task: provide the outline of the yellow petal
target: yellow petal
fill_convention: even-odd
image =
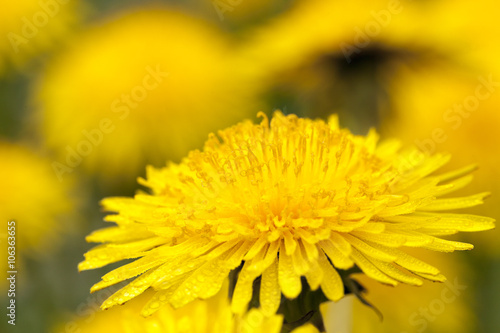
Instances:
[[[446,281],[446,277],[444,275],[440,274],[433,275],[431,274],[421,273],[415,272],[415,274],[421,277],[431,281],[438,282],[442,282]]]
[[[173,293],[173,291],[176,289],[174,288],[171,289],[158,291],[153,296],[143,308],[141,311],[141,315],[145,317],[147,317],[151,315],[157,311],[162,306],[167,305],[169,299]]]
[[[362,254],[357,250],[353,247],[351,256],[358,267],[368,276],[382,283],[388,284],[393,286],[397,285],[397,281],[389,277],[377,268]]]
[[[248,269],[253,270],[260,274],[277,258],[278,254],[278,250],[280,246],[280,241],[275,241],[264,247],[259,253],[256,257],[251,260],[252,265]]]
[[[302,249],[303,247],[304,251],[304,252],[308,261],[311,262],[317,259],[318,255],[318,249],[316,244],[311,244],[305,241],[300,240],[299,243]]]
[[[131,299],[139,295],[151,286],[151,284],[158,276],[158,272],[162,271],[157,269],[157,270],[148,271],[137,278],[126,286],[122,288],[118,291],[105,300],[101,306],[102,309],[105,310],[115,305],[122,304]]]
[[[376,215],[383,217],[388,217],[397,215],[408,214],[412,213],[421,207],[427,205],[433,201],[435,197],[427,197],[425,198],[421,198],[409,201],[406,203],[398,205],[393,207],[389,207],[385,208]]]
[[[447,185],[451,185],[447,188],[443,188],[434,193],[435,196],[442,196],[456,191],[470,184],[473,179],[473,175],[468,175],[455,180],[451,182],[446,184]]]
[[[319,330],[313,325],[309,323],[306,324],[294,329],[291,333],[319,333]]]
[[[297,243],[296,241],[289,230],[285,230],[283,233],[284,239],[284,243],[287,256],[288,255],[292,255],[295,251],[297,247]]]
[[[435,227],[445,229],[445,228],[452,229],[459,231],[463,231],[470,232],[487,230],[495,228],[495,220],[491,218],[473,215],[462,214],[428,213],[419,212],[415,214],[418,216],[435,218],[437,222],[431,223],[426,223],[422,225],[428,228]]]
[[[112,241],[121,243],[126,242],[153,237],[155,234],[143,228],[124,228],[116,226],[101,229],[94,231],[89,235],[85,238],[87,242],[104,243]]]
[[[162,258],[155,254],[151,254],[120,267],[106,274],[102,278],[102,280],[117,283],[128,279],[138,275],[152,268],[160,266],[163,262]]]
[[[85,254],[85,261],[81,262],[78,267],[80,271],[83,270],[98,268],[124,259],[136,258],[145,255],[142,252],[165,243],[166,239],[159,237],[155,237],[122,244],[106,244],[95,247]]]
[[[296,273],[301,276],[305,274],[309,269],[309,263],[307,259],[307,255],[305,253],[305,249],[304,251],[303,246],[300,245],[301,241],[300,243],[299,241],[299,245],[293,254],[291,255],[292,259],[293,266],[295,270]]]
[[[383,261],[392,262],[397,258],[381,250],[372,247],[358,238],[354,237],[349,234],[345,234],[344,237],[351,245],[364,254],[376,259]]]
[[[354,263],[350,258],[342,253],[338,248],[334,246],[332,241],[328,240],[324,240],[319,243],[323,251],[327,254],[329,258],[332,262],[334,266],[340,269],[348,269],[352,267]]]
[[[327,298],[331,300],[336,301],[340,300],[344,295],[344,286],[339,274],[338,273],[329,262],[324,253],[320,253],[318,260],[319,265],[323,273],[323,278],[321,284],[321,288]]]
[[[444,182],[453,180],[468,174],[472,172],[477,169],[477,165],[473,164],[447,173],[437,176],[440,182]]]
[[[394,233],[386,233],[376,234],[365,232],[359,231],[355,231],[351,234],[366,242],[367,241],[378,243],[378,244],[390,247],[399,247],[405,244],[406,240],[406,237],[400,234]]]
[[[394,264],[376,260],[371,260],[375,267],[376,267],[385,274],[392,278],[400,282],[412,285],[419,286],[423,284],[421,280],[412,275],[407,274],[397,268]]]
[[[491,194],[485,191],[484,193],[480,193],[472,196],[455,198],[437,199],[433,201],[427,205],[420,207],[419,210],[426,211],[434,211],[449,210],[465,208],[471,207],[483,204],[483,199]]]
[[[309,286],[312,290],[316,290],[320,285],[324,277],[324,274],[319,265],[317,260],[313,262],[312,262],[310,266],[310,269],[306,272],[305,276]]]
[[[237,314],[243,314],[247,309],[248,304],[252,298],[253,290],[253,282],[257,276],[254,271],[249,270],[248,267],[252,264],[248,261],[246,261],[238,275],[237,282],[233,294],[231,306],[232,311]]]
[[[452,252],[456,250],[469,250],[473,249],[474,246],[471,244],[454,241],[445,240],[438,238],[434,238],[432,243],[427,244],[421,247],[428,249],[436,251],[445,252]]]
[[[199,267],[186,279],[182,282],[169,299],[170,304],[175,308],[178,308],[198,298],[206,299],[216,294],[220,290],[222,285],[230,270],[225,267],[225,258],[221,257],[209,261]]]
[[[299,275],[295,271],[293,265],[292,258],[285,253],[284,248],[283,241],[280,248],[279,257],[279,267],[278,276],[279,284],[283,293],[286,297],[291,299],[295,298],[300,294],[301,290],[301,280]]]
[[[249,260],[255,257],[260,250],[268,243],[266,234],[263,234],[254,242],[252,246],[245,255],[244,260]]]
[[[332,232],[330,236],[330,239],[338,250],[342,252],[345,256],[349,256],[351,252],[351,244],[345,240],[345,238],[338,233],[334,232]]]
[[[438,269],[404,252],[397,249],[388,248],[384,248],[385,251],[396,257],[395,263],[405,268],[410,271],[415,272],[424,273],[426,274],[435,275],[439,273]],[[372,244],[372,246],[377,247],[382,247],[376,244]]]
[[[281,299],[281,291],[279,286],[278,277],[278,259],[276,259],[274,263],[273,263],[263,272],[262,276],[260,292],[260,304],[262,311],[265,316],[269,316],[274,315],[277,311],[280,305]]]

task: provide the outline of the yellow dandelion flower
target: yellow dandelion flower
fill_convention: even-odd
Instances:
[[[107,311],[99,311],[91,316],[82,318],[74,322],[73,328],[83,333],[103,333],[107,332],[126,333],[140,332],[157,333],[183,333],[187,332],[194,333],[235,333],[239,332],[258,333],[262,332],[277,333],[281,331],[283,319],[282,315],[274,315],[266,318],[259,309],[252,309],[242,316],[232,314],[227,294],[229,285],[225,282],[219,293],[208,300],[197,300],[182,308],[176,310],[169,306],[161,307],[155,315],[147,318],[140,316],[140,310],[151,295],[145,294],[133,300],[122,307],[116,307]],[[64,329],[64,323],[55,328],[53,332],[59,332]]]
[[[56,0],[23,0],[14,2],[7,2],[2,5],[2,10],[0,13],[0,34],[2,38],[0,42],[0,74],[4,72],[9,63],[18,67],[22,65],[31,57],[52,47],[62,38],[68,34],[68,30],[78,22],[80,15],[78,9],[80,5],[80,1]]]
[[[229,125],[245,116],[246,111],[235,107],[246,100],[250,109],[253,88],[231,54],[231,44],[223,34],[209,24],[181,13],[159,8],[155,10],[145,10],[124,14],[92,28],[75,41],[75,47],[54,61],[49,68],[36,93],[41,119],[40,125],[42,134],[47,146],[56,152],[57,158],[53,166],[61,178],[79,168],[98,175],[107,180],[120,180],[121,176],[135,174],[146,163],[163,165],[166,159],[179,159],[192,149],[201,145],[210,132]]]
[[[428,156],[418,152],[417,148],[400,152],[396,141],[377,142],[378,137],[374,130],[366,136],[355,136],[345,129],[340,129],[335,116],[328,121],[304,119],[276,112],[269,124],[267,117],[258,125],[247,121],[210,136],[202,151],[194,150],[179,164],[170,164],[163,169],[147,168],[147,179],[139,178],[139,183],[151,189],[151,193],[139,193],[133,198],[109,198],[102,201],[105,210],[119,214],[106,216],[106,221],[115,222],[117,226],[96,231],[87,237],[87,241],[105,243],[89,251],[79,266],[80,270],[92,269],[125,259],[140,258],[105,275],[91,290],[99,290],[133,277],[139,276],[104,302],[102,308],[124,303],[151,287],[158,291],[142,312],[146,316],[156,311],[160,304],[169,303],[177,309],[198,298],[205,299],[217,293],[230,271],[239,269],[231,306],[234,313],[244,313],[252,297],[254,280],[261,276],[260,305],[264,314],[273,314],[279,309],[282,294],[289,299],[295,298],[302,292],[302,276],[311,290],[321,289],[328,299],[336,301],[344,297],[344,285],[338,271],[356,266],[368,276],[384,284],[393,285],[400,283],[422,285],[420,277],[434,281],[445,281],[438,269],[411,256],[398,248],[403,246],[416,247],[445,252],[472,249],[473,245],[443,239],[439,237],[462,231],[479,231],[493,228],[493,219],[479,216],[456,214],[446,211],[480,205],[488,193],[459,197],[441,197],[466,185],[470,180],[471,166],[435,176],[435,171],[447,163],[450,156],[443,154]]]
[[[39,249],[47,250],[52,248],[57,238],[57,234],[63,229],[59,222],[59,218],[70,211],[74,206],[74,201],[68,197],[70,180],[61,184],[55,176],[50,166],[50,161],[43,159],[27,148],[22,146],[0,141],[0,172],[3,176],[2,183],[2,190],[0,196],[0,219],[3,223],[14,222],[8,225],[15,228],[8,231],[15,231],[15,240],[17,260],[22,261],[20,254],[30,254]],[[7,226],[0,229],[0,238],[3,249],[7,241]],[[7,260],[2,260],[0,268],[4,273],[6,270]]]

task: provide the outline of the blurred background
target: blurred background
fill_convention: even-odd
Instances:
[[[138,187],[136,178],[145,174],[145,165],[163,166],[168,161],[178,162],[192,149],[201,148],[208,134],[247,118],[255,121],[258,110],[270,115],[277,109],[305,117],[326,119],[331,113],[339,113],[341,125],[360,135],[375,126],[384,138],[398,137],[407,145],[417,145],[424,153],[449,152],[454,156],[446,170],[477,163],[474,184],[461,191],[468,194],[489,191],[493,193],[485,205],[462,212],[500,217],[499,193],[500,101],[500,27],[497,20],[500,7],[496,1],[434,0],[353,0],[348,2],[317,0],[199,0],[173,1],[22,0],[3,4],[0,16],[0,167],[1,176],[0,209],[2,251],[6,252],[7,221],[16,220],[17,248],[16,327],[7,324],[5,317],[0,323],[1,332],[93,332],[113,330],[105,314],[97,313],[98,305],[110,294],[89,294],[89,288],[113,267],[77,273],[77,265],[91,246],[84,239],[91,231],[105,226],[98,202],[106,196],[132,196]],[[494,231],[453,237],[473,243],[476,249],[466,253],[442,254],[419,251],[416,255],[440,268],[449,281],[445,284],[426,283],[423,287],[399,286],[394,289],[361,278],[368,291],[366,298],[385,315],[382,322],[374,311],[348,296],[340,305],[348,314],[332,332],[500,332],[500,252],[499,231]],[[2,308],[9,303],[7,279],[0,280]],[[1,259],[0,268],[6,273],[7,260]]]

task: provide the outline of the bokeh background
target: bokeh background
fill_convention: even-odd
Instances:
[[[17,326],[8,325],[4,314],[0,326],[1,332],[83,332],[114,331],[112,314],[98,313],[98,304],[110,293],[89,295],[89,287],[113,267],[78,274],[76,266],[91,245],[84,242],[85,235],[104,226],[98,200],[108,196],[132,196],[138,187],[136,178],[145,174],[145,165],[163,166],[168,161],[178,162],[191,149],[201,148],[208,134],[247,118],[255,120],[258,110],[271,115],[276,109],[306,117],[325,118],[338,112],[341,124],[359,135],[375,126],[383,137],[399,137],[406,145],[415,144],[425,153],[448,152],[454,154],[448,169],[478,164],[474,184],[464,189],[463,193],[493,192],[485,205],[463,212],[492,216],[498,220],[500,184],[500,26],[497,21],[500,7],[496,1],[436,0],[355,0],[346,2],[333,0],[199,0],[173,1],[22,0],[2,5],[0,15],[0,238],[5,259],[7,221],[17,221]],[[332,333],[363,332],[500,332],[500,248],[498,230],[454,237],[476,244],[472,252],[445,255],[420,251],[416,255],[440,267],[450,282],[443,284],[426,283],[423,287],[400,286],[391,288],[360,278],[369,291],[366,298],[385,315],[382,321],[372,309],[349,297],[328,309]],[[6,278],[0,281],[2,309],[8,303]],[[6,259],[1,260],[0,269],[6,273]]]

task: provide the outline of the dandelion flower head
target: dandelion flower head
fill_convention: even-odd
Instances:
[[[85,31],[70,50],[59,57],[49,66],[37,89],[36,100],[42,119],[40,123],[40,133],[48,147],[56,153],[59,173],[62,178],[76,168],[95,174],[108,181],[121,180],[123,176],[134,175],[147,163],[161,165],[167,160],[179,160],[190,150],[202,145],[208,133],[232,124],[247,114],[242,108],[235,108],[243,100],[250,109],[253,89],[244,72],[231,55],[231,44],[226,35],[210,24],[182,13],[160,7],[155,10],[151,9],[123,13]]]
[[[446,211],[481,204],[487,193],[458,198],[439,198],[467,184],[471,180],[470,167],[434,176],[435,171],[448,162],[449,156],[444,154],[424,155],[413,149],[400,151],[398,142],[390,140],[378,143],[378,136],[372,129],[367,136],[357,136],[338,126],[337,118],[333,116],[328,121],[304,119],[276,112],[270,122],[262,112],[263,121],[259,124],[246,121],[210,136],[202,151],[194,150],[179,164],[172,163],[161,169],[147,167],[147,177],[138,182],[150,189],[150,193],[142,192],[131,198],[107,198],[102,203],[106,211],[118,213],[106,216],[106,221],[115,222],[116,226],[96,231],[87,237],[87,241],[105,243],[89,251],[79,266],[80,270],[97,268],[124,259],[139,258],[105,275],[101,281],[92,287],[93,292],[133,277],[137,278],[107,299],[101,307],[106,308],[123,303],[151,287],[158,291],[142,311],[143,315],[150,315],[164,302],[178,308],[198,298],[205,299],[215,295],[231,271],[238,270],[231,306],[234,313],[245,313],[252,297],[254,280],[260,276],[260,306],[264,314],[274,314],[278,309],[282,295],[291,300],[301,293],[303,279],[313,291],[320,288],[328,299],[336,301],[344,297],[344,285],[338,272],[356,266],[369,277],[388,285],[406,284],[422,285],[422,278],[434,281],[445,281],[438,269],[409,255],[399,248],[406,246],[446,252],[472,249],[472,245],[443,239],[439,237],[462,231],[479,231],[493,228],[493,219],[477,216],[450,213]]]

